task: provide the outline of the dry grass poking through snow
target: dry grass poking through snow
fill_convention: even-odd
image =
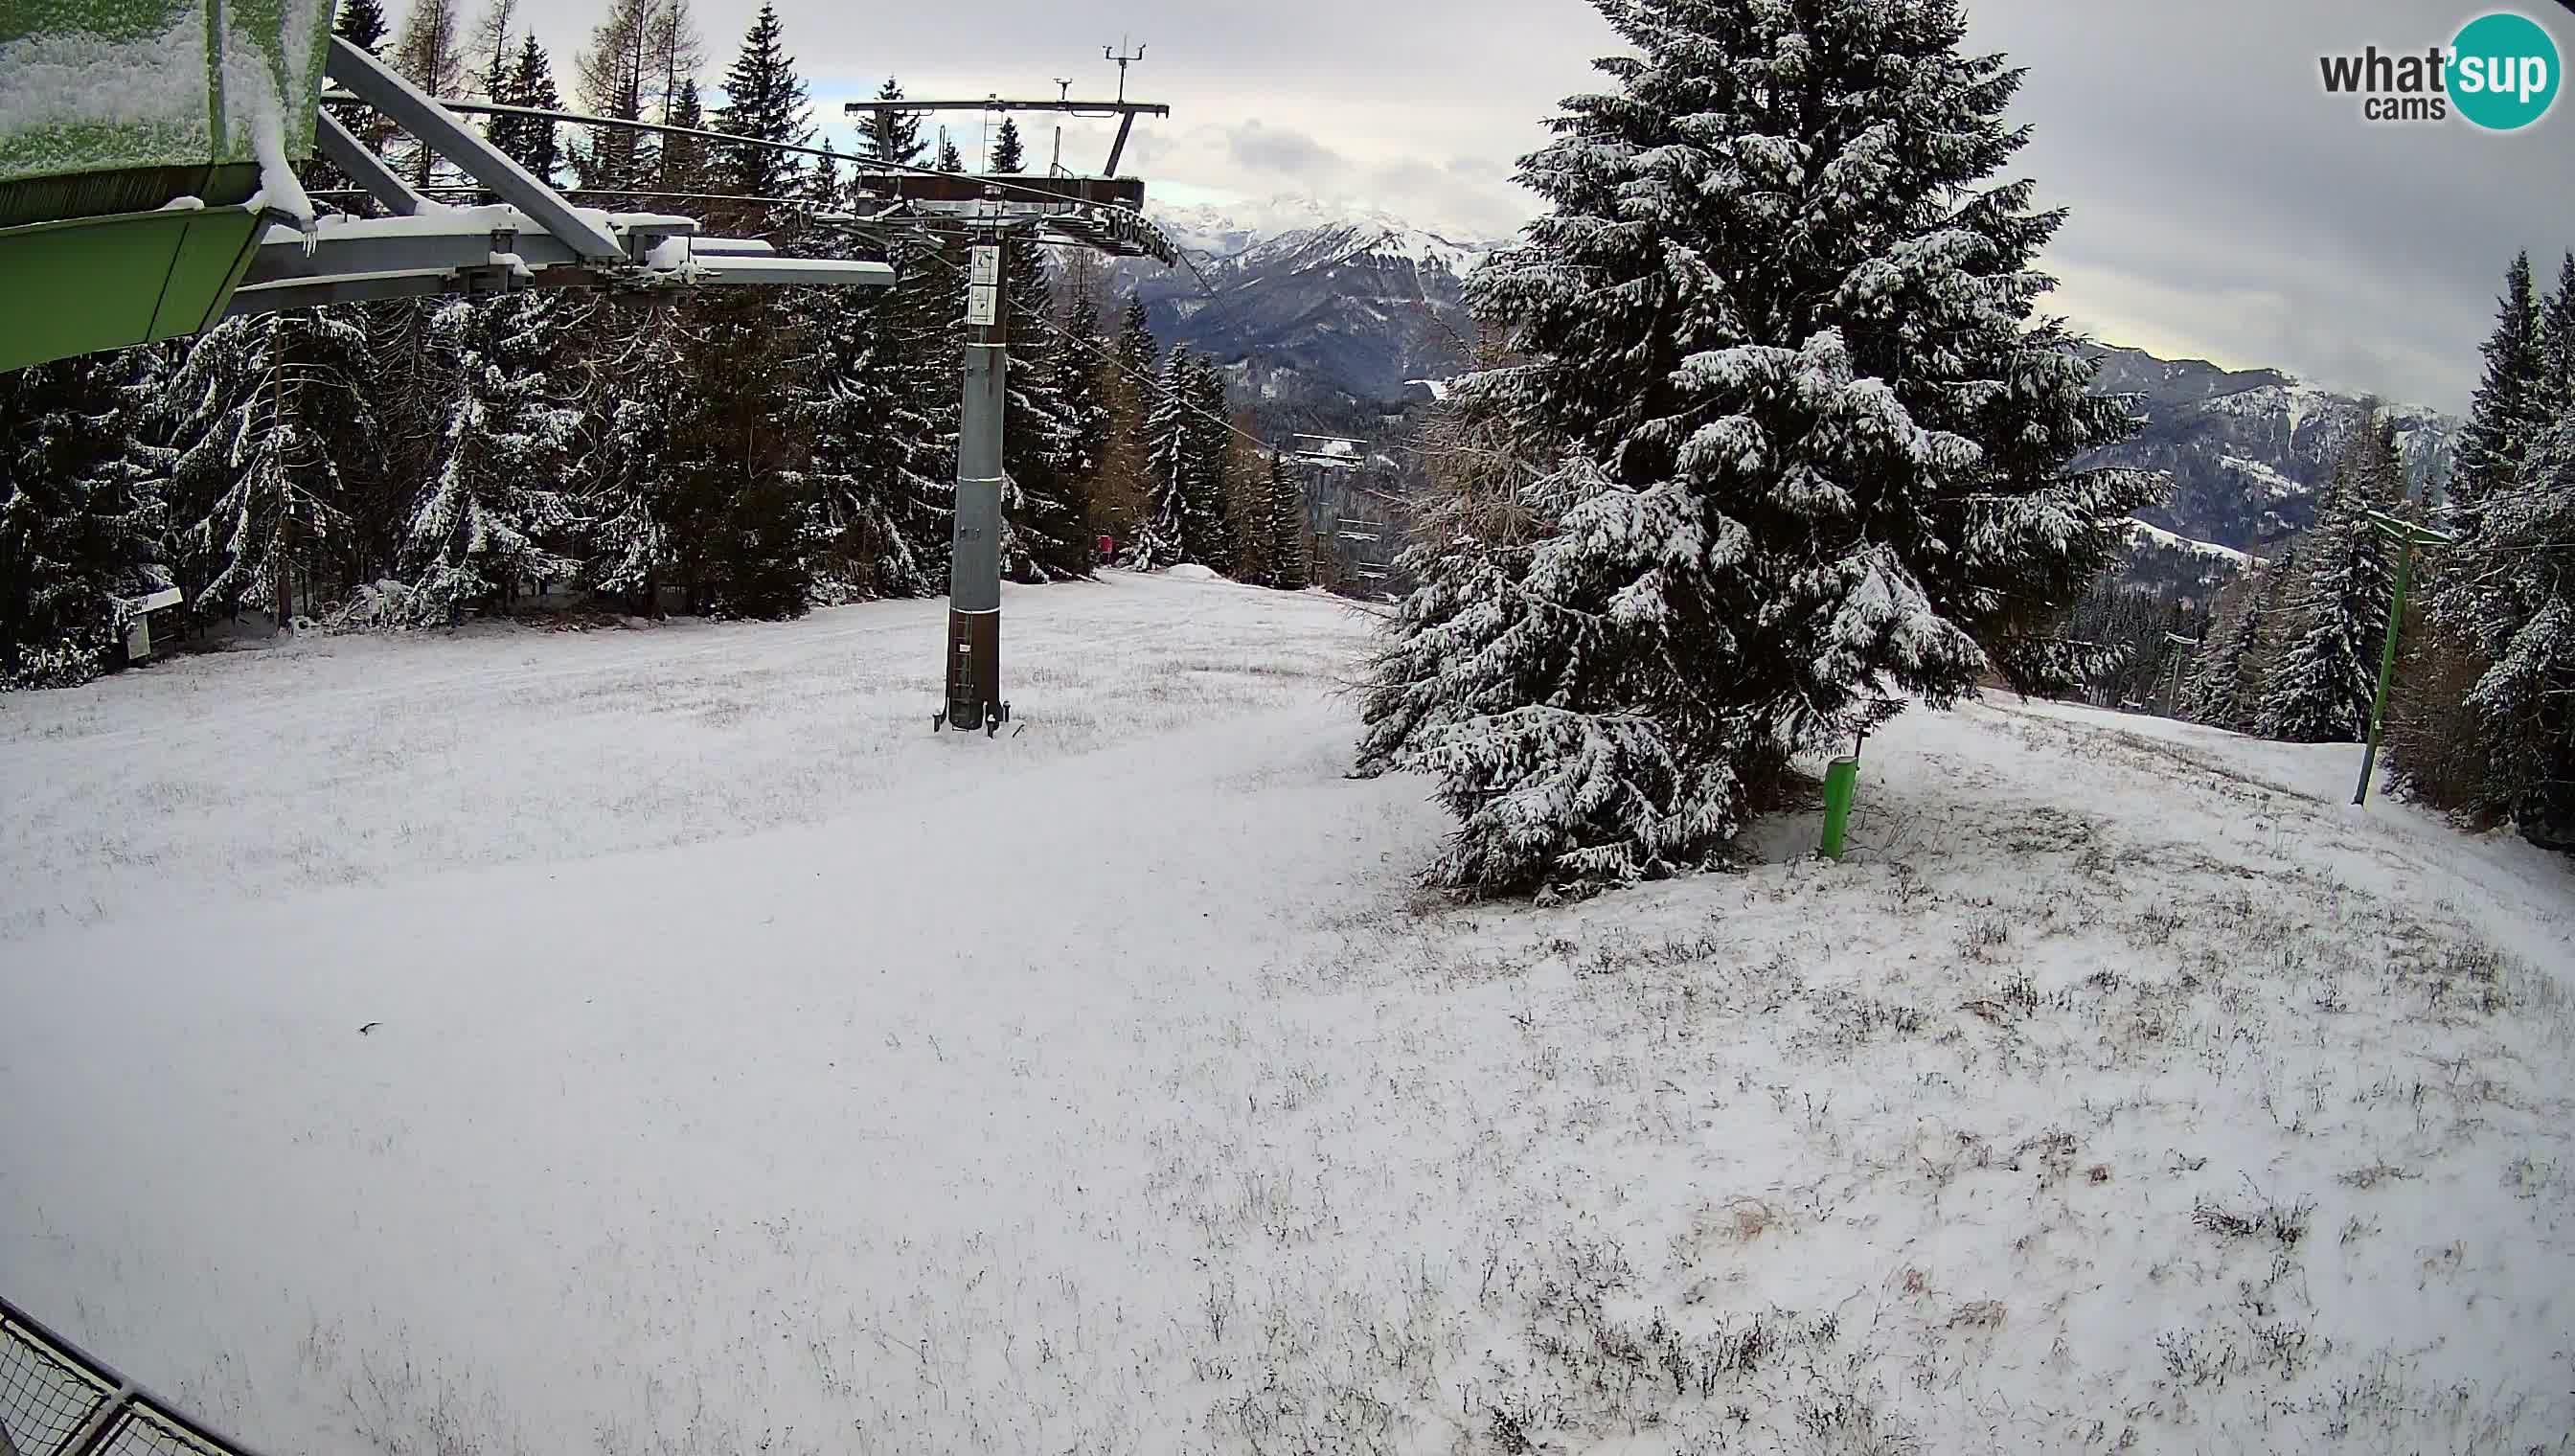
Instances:
[[[1207,1120],[1178,1142],[1165,1193],[1221,1252],[1202,1360],[1217,1433],[1264,1452],[2280,1450],[2518,1452],[2575,1450],[2575,1262],[2569,1262],[2571,1021],[2564,983],[2429,902],[2360,892],[2334,874],[2344,816],[2281,785],[2252,786],[2279,854],[2231,852],[2201,821],[2238,810],[2220,779],[2047,721],[1983,710],[1968,720],[1918,719],[1873,758],[1874,829],[1901,841],[1844,867],[1797,860],[1541,912],[1440,912],[1347,925],[1333,949],[1274,968],[1278,1021],[1263,1054],[1208,1057],[1174,1086]]]
[[[2179,1451],[2575,1452],[2572,883],[2563,866],[2335,795],[2350,755],[2019,709],[1908,716],[1869,742],[1851,861],[1812,862],[1812,817],[1768,826],[1761,866],[1542,910],[1424,906],[1410,885],[1444,825],[1416,782],[1344,780],[1350,722],[1328,687],[1360,648],[1360,626],[1329,602],[1127,578],[1012,596],[1012,670],[1032,731],[994,741],[928,733],[937,603],[852,608],[786,627],[324,647],[245,662],[193,662],[0,711],[0,774],[18,806],[0,855],[0,1286],[149,1382],[277,1454],[1245,1452],[1263,1456]]]

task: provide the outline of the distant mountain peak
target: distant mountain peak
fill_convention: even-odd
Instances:
[[[1180,247],[1209,260],[1228,261],[1297,249],[1331,256],[1309,261],[1334,262],[1350,257],[1375,256],[1443,268],[1461,278],[1502,242],[1418,225],[1378,209],[1332,204],[1302,195],[1280,195],[1263,202],[1151,207],[1148,213]]]

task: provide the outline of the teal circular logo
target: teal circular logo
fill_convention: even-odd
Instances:
[[[2561,84],[2560,52],[2550,33],[2534,21],[2517,13],[2499,12],[2476,18],[2459,31],[2452,44],[2444,80],[2453,106],[2472,125],[2492,131],[2513,131],[2535,123],[2550,110]]]

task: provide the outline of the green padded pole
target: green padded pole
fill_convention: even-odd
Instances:
[[[1824,782],[1825,813],[1820,850],[1824,857],[1837,860],[1843,856],[1848,817],[1854,800],[1858,765],[1856,757],[1843,756],[1834,758],[1828,766]]]

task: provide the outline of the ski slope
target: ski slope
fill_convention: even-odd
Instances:
[[[943,603],[871,604],[788,624],[330,640],[165,663],[81,690],[0,702],[0,1290],[217,1425],[273,1453],[856,1452],[2566,1451],[2574,1421],[2573,882],[2562,861],[2389,804],[2347,805],[2356,750],[2272,745],[2151,720],[2002,702],[1907,716],[1869,743],[1850,860],[1812,861],[1813,813],[1766,823],[1747,867],[1548,909],[1439,904],[1411,886],[1445,824],[1415,779],[1343,779],[1366,617],[1331,599],[1116,573],[1107,582],[1009,594],[1005,673],[1024,733],[932,735]]]

